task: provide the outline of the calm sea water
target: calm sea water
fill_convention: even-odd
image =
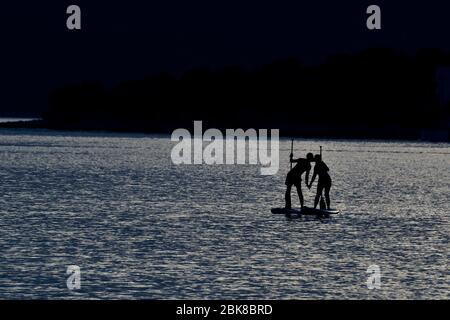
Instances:
[[[166,136],[68,133],[44,131],[0,130],[0,298],[133,299],[237,298],[290,299],[322,298],[353,299],[417,299],[450,298],[449,240],[450,222],[450,145],[425,143],[297,140],[294,153],[299,156],[310,150],[317,151],[319,144],[324,147],[324,159],[330,168],[334,184],[332,190],[332,206],[342,210],[342,214],[326,220],[311,218],[290,219],[270,214],[270,208],[283,205],[284,185],[290,141],[281,141],[281,167],[277,176],[263,177],[256,166],[174,166],[170,160],[171,143]],[[78,265],[81,270],[81,290],[68,291],[66,270],[68,265]],[[381,270],[381,289],[367,289],[367,268],[377,264]],[[313,192],[304,190],[307,204],[312,204]],[[299,201],[293,192],[294,205]]]

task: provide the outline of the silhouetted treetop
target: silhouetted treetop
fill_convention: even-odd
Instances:
[[[308,131],[337,132],[390,128],[397,132],[418,128],[442,126],[440,119],[448,117],[448,106],[440,106],[436,92],[437,88],[436,69],[443,65],[450,65],[449,54],[434,50],[422,50],[412,57],[387,49],[372,49],[353,55],[336,55],[323,64],[315,66],[305,66],[295,59],[274,61],[255,70],[246,70],[238,66],[230,66],[214,70],[206,68],[193,69],[178,77],[165,73],[153,75],[141,80],[125,81],[113,88],[108,89],[97,83],[75,85],[57,89],[50,95],[48,111],[43,115],[46,122],[50,127],[81,129],[124,130],[156,132],[168,132],[179,127],[192,127],[192,120],[203,120],[207,126],[221,128],[279,128],[285,132],[301,134]]]

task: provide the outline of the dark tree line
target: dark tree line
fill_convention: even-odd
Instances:
[[[178,77],[163,73],[135,81],[125,81],[110,90],[100,84],[90,83],[65,87],[54,91],[49,98],[49,110],[42,115],[47,127],[67,129],[157,132],[170,132],[178,127],[191,128],[194,120],[203,120],[204,127],[225,128],[279,128],[283,134],[377,137],[397,137],[414,138],[420,128],[436,128],[448,125],[449,106],[443,107],[439,105],[437,93],[436,71],[439,66],[450,64],[449,55],[438,51],[429,50],[418,52],[416,56],[407,56],[388,49],[373,49],[353,55],[336,55],[323,64],[316,66],[305,66],[294,59],[275,61],[256,70],[245,70],[238,66],[229,66],[218,70],[194,69]]]

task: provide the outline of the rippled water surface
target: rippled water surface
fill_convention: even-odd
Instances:
[[[291,219],[270,214],[270,208],[283,205],[284,185],[290,141],[281,141],[281,167],[277,176],[263,177],[257,166],[174,166],[170,160],[171,143],[167,137],[92,133],[61,133],[46,131],[2,130],[0,137],[0,298],[136,298],[140,299],[231,298],[302,299],[308,298],[409,299],[450,298],[449,243],[450,219],[450,144],[298,140],[295,144],[296,156],[324,145],[324,159],[331,169],[333,181],[332,206],[342,210],[341,215],[325,220],[310,218]],[[81,290],[69,291],[66,286],[68,264],[81,267]],[[381,289],[367,290],[367,268],[374,263],[381,268]],[[304,189],[307,205],[312,203],[313,192]],[[294,205],[299,201],[293,192]]]

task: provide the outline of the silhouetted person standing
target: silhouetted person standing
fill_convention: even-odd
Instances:
[[[292,209],[291,202],[291,190],[293,185],[296,187],[302,209],[304,205],[304,201],[302,192],[301,188],[302,174],[305,173],[305,182],[307,186],[309,179],[309,175],[311,168],[311,163],[314,159],[313,154],[308,152],[306,159],[302,158],[297,159],[293,159],[293,155],[291,152],[290,157],[290,163],[296,163],[296,165],[288,172],[285,183],[287,187],[285,197],[285,209]]]
[[[317,191],[314,203],[314,208],[316,208],[323,193],[325,190],[325,196],[327,209],[330,210],[330,198],[329,193],[331,188],[332,182],[331,178],[329,174],[329,169],[327,165],[323,162],[320,155],[315,155],[314,159],[315,163],[314,171],[313,176],[309,185],[308,186],[310,189],[317,175],[319,177],[317,187]]]

